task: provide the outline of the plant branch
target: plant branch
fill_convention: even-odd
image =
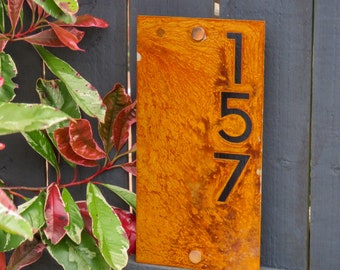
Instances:
[[[86,184],[90,182],[96,177],[102,173],[108,170],[110,170],[110,167],[106,166],[102,168],[101,168],[96,172],[92,175],[84,179],[79,181],[75,181],[75,179],[74,179],[69,183],[61,185],[60,184],[60,188],[66,188],[68,187],[81,185]]]
[[[124,157],[125,156],[133,153],[136,152],[136,149],[131,149],[127,151],[118,155],[117,155],[111,160],[110,165],[116,164],[115,163],[116,161],[122,157]]]
[[[12,190],[9,190],[8,192],[13,195],[18,197],[26,201],[28,199],[26,197],[21,194],[16,192]]]
[[[19,186],[15,186],[11,187],[5,186],[7,187],[0,187],[0,189],[5,190],[13,191],[14,190],[20,190],[36,192],[41,192],[41,191],[46,189],[46,187],[35,187]]]

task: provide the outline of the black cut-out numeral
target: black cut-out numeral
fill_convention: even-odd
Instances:
[[[220,195],[218,199],[218,201],[223,202],[225,202],[230,194],[233,188],[237,182],[250,157],[249,155],[236,154],[220,153],[214,153],[214,157],[218,159],[232,160],[236,160],[239,161],[235,169],[229,179],[225,187]]]
[[[219,131],[220,136],[225,140],[229,142],[238,143],[245,141],[249,136],[251,134],[252,128],[252,123],[250,118],[248,114],[242,110],[238,108],[229,108],[228,103],[228,99],[249,99],[249,95],[248,93],[226,92],[221,92],[221,117],[227,116],[230,115],[238,115],[245,121],[246,127],[244,131],[241,135],[237,136],[232,136],[226,133],[223,129]]]
[[[234,83],[237,84],[241,84],[242,78],[242,34],[240,33],[227,33],[227,38],[230,39],[234,39],[235,41],[235,68]]]

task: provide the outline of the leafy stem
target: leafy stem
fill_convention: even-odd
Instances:
[[[119,153],[116,154],[114,158],[113,158],[109,164],[110,167],[116,163],[119,159],[123,157],[136,152],[136,149],[135,148],[131,148],[131,149],[125,152],[119,154]]]
[[[128,173],[135,174],[135,162],[117,164],[119,159],[136,151],[135,146],[127,151],[123,150],[130,134],[131,126],[135,123],[136,107],[122,85],[116,84],[103,99],[97,89],[66,62],[49,51],[44,47],[66,47],[72,50],[84,51],[77,46],[84,36],[85,32],[77,28],[89,27],[104,28],[108,27],[107,21],[88,14],[77,16],[79,8],[78,0],[0,0],[0,136],[20,133],[33,150],[55,169],[55,179],[46,181],[46,186],[34,187],[24,185],[10,186],[0,179],[0,268],[13,269],[20,269],[40,259],[45,248],[64,269],[73,269],[75,264],[81,268],[102,269],[122,269],[127,263],[128,253],[135,253],[135,214],[109,205],[97,186],[101,185],[115,193],[136,211],[136,198],[134,193],[115,185],[94,181],[99,175],[117,168],[122,168]],[[32,45],[43,62],[43,75],[47,67],[55,79],[35,78],[37,93],[41,103],[14,103],[15,91],[18,85],[13,81],[18,72],[14,61],[11,56],[5,52],[7,45],[16,41],[23,41]],[[75,202],[67,188],[87,185],[86,200]],[[82,113],[98,121],[98,129],[104,150],[95,140],[92,130],[93,123],[82,117]],[[68,181],[61,176],[65,165],[74,169],[73,178]],[[5,155],[11,148],[0,142],[0,152]],[[78,167],[83,167],[87,177],[79,179]],[[16,206],[13,201],[14,197],[24,200],[23,204]],[[4,253],[8,251],[13,251],[8,262]],[[25,197],[28,192],[35,194],[32,198]],[[49,172],[42,167],[48,177]],[[32,13],[26,17],[26,12]]]

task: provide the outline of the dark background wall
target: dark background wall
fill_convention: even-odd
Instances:
[[[339,269],[340,261],[339,253],[340,247],[340,156],[337,148],[340,144],[340,110],[338,104],[340,97],[340,53],[340,2],[336,0],[312,1],[314,0],[220,0],[220,18],[266,20],[265,101],[264,130],[263,181],[263,198],[261,264],[273,268],[295,270],[334,270]],[[128,0],[112,1],[104,1],[80,0],[81,13],[90,13],[98,17],[102,17],[110,23],[110,28],[102,30],[89,30],[81,46],[87,53],[73,52],[65,49],[54,51],[57,55],[66,60],[97,88],[103,96],[117,81],[127,85],[128,58],[127,21]],[[135,91],[136,29],[136,15],[155,15],[197,17],[214,17],[214,0],[130,0],[130,26],[131,88],[134,96]],[[7,145],[6,151],[0,151],[0,177],[12,185],[45,185],[44,161],[28,147],[20,135],[0,137]],[[41,62],[30,47],[22,43],[18,43],[9,50],[18,66],[19,74],[16,81],[22,86],[17,92],[16,101],[37,101],[34,93],[35,79],[42,74]],[[46,255],[42,260],[26,269],[61,269]],[[126,187],[128,180],[119,173],[106,174],[103,180]],[[156,269],[161,267],[138,266],[132,261],[127,269]],[[79,198],[83,196],[84,190],[75,192]],[[111,198],[112,202],[119,205],[115,198]]]

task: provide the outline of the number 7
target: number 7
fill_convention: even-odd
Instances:
[[[219,197],[218,201],[223,202],[225,202],[227,198],[231,192],[237,181],[248,161],[250,157],[249,155],[234,154],[220,153],[214,153],[214,157],[220,159],[234,160],[238,160],[239,161],[234,171],[230,177],[224,189]]]

